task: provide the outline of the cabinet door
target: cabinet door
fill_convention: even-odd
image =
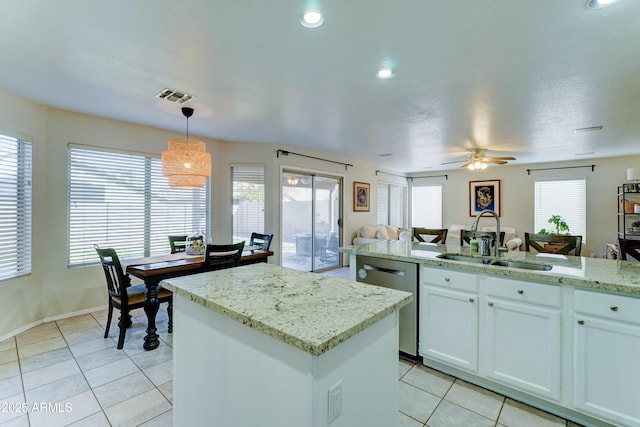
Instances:
[[[576,314],[574,326],[574,404],[577,409],[612,421],[621,425],[640,426],[640,365],[639,361],[640,351],[640,326]]]
[[[561,382],[561,310],[536,305],[493,298],[487,298],[484,338],[485,342],[483,364],[486,376],[495,380],[537,395],[556,400],[560,400]]]
[[[477,295],[470,293],[426,285],[422,284],[420,298],[420,306],[419,349],[422,356],[444,362],[477,373],[478,363],[478,314]]]

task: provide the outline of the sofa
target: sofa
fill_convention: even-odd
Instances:
[[[356,232],[356,236],[353,240],[353,245],[359,245],[389,240],[395,240],[412,241],[412,231],[409,229],[388,225],[380,224],[378,225],[368,225],[360,227]]]

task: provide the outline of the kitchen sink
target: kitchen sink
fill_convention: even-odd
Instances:
[[[450,253],[446,253],[435,256],[437,258],[455,261],[459,261],[482,264],[498,267],[505,267],[541,271],[548,271],[552,269],[552,266],[547,264],[541,264],[509,260],[492,260],[492,258],[484,257],[477,257],[466,255]]]
[[[519,261],[501,260],[497,260],[499,261],[494,261],[489,265],[496,266],[523,269],[541,271],[548,271],[552,269],[552,266],[547,264],[542,264],[523,262]]]
[[[436,258],[455,261],[461,261],[474,263],[485,264],[491,264],[491,258],[481,257],[477,257],[465,255],[449,253],[445,253],[436,256]]]

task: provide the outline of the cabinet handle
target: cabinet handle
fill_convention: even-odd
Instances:
[[[474,302],[474,298],[469,298],[469,302],[473,303]]]
[[[448,277],[446,277],[445,280],[445,282],[450,282],[450,278]]]
[[[488,305],[489,307],[493,307],[494,304],[491,302],[489,302]]]
[[[517,292],[518,294],[522,294],[525,292],[521,289],[518,289]]]
[[[584,325],[584,320],[579,320],[576,322],[580,325]]]
[[[616,306],[612,306],[610,307],[611,311],[617,312],[619,308]]]

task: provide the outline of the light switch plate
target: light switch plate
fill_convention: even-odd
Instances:
[[[342,381],[340,381],[328,390],[328,421],[331,422],[336,418],[342,413]]]

